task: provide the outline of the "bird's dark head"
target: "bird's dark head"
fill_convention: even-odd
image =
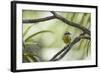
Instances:
[[[64,35],[71,35],[71,33],[69,32],[65,32]]]

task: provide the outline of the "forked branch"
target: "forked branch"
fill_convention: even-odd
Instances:
[[[51,11],[51,12],[55,17],[68,25],[75,27],[81,30],[85,33],[89,35],[90,35],[90,30],[89,30],[86,28],[82,26],[81,25],[70,21],[60,15],[59,15],[53,11]]]
[[[21,22],[24,23],[36,23],[46,21],[53,19],[58,19],[67,24],[68,25],[75,27],[81,30],[86,34],[91,35],[90,32],[90,30],[89,30],[83,26],[82,26],[79,24],[72,22],[65,18],[60,15],[59,16],[56,12],[52,11],[50,12],[54,15],[53,16],[43,17],[45,18],[33,19],[25,19]]]
[[[82,39],[92,40],[90,39],[92,38],[84,36],[80,37],[81,36],[77,37],[72,41],[72,42],[67,45],[61,50],[50,59],[49,61],[57,61],[63,58],[71,49],[74,45]]]

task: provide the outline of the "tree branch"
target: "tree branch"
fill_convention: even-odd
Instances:
[[[82,35],[81,39],[86,39],[91,40],[91,37],[83,36]]]
[[[52,58],[48,61],[56,61],[62,59],[71,49],[74,45],[82,39],[85,39],[90,40],[90,37],[82,36],[83,37],[78,36],[80,37],[76,37],[72,42],[67,45],[55,55],[54,54],[53,58]],[[59,55],[60,55],[60,56],[59,57]]]
[[[91,35],[90,33],[90,29],[89,31],[88,29],[84,27],[79,24],[72,22],[63,17],[52,11],[51,12],[56,18],[69,25],[77,28],[81,30],[89,35]]]
[[[34,23],[41,22],[53,19],[57,18],[54,16],[48,16],[50,17],[46,17],[37,19],[25,19],[21,22],[24,23]]]
[[[77,28],[81,30],[85,33],[89,35],[91,35],[90,30],[88,30],[88,29],[84,27],[79,24],[72,22],[63,17],[52,11],[50,12],[55,16],[51,16],[37,19],[28,19],[30,20],[27,19],[22,21],[22,23],[34,23],[41,22],[53,19],[57,19],[56,18],[69,25]]]

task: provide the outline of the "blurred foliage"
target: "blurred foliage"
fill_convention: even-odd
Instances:
[[[69,32],[71,33],[71,38],[72,40],[81,33],[82,33],[82,31],[74,27],[68,25],[59,20],[55,19],[51,20],[45,21],[44,22],[34,23],[30,23],[32,24],[26,23],[28,24],[23,23],[23,60],[24,64],[26,62],[39,62],[48,61],[50,59],[60,50],[66,45],[63,40],[64,33],[68,31]],[[72,47],[72,48],[68,53],[62,60],[64,61],[65,59],[65,61],[70,60],[81,60],[90,59],[91,57],[91,42],[88,40],[82,39],[84,40],[82,40]],[[70,12],[56,12],[60,15],[73,22],[81,24],[81,25],[86,27],[86,28],[90,29],[91,19],[91,14],[89,13]],[[34,19],[41,18],[49,16],[53,15],[48,11],[47,13],[47,11],[43,11],[27,10],[23,10],[23,19]]]

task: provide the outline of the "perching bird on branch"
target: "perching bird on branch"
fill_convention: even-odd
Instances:
[[[72,35],[68,32],[64,33],[64,35],[63,40],[65,44],[67,44],[71,42],[71,36],[69,35]]]

